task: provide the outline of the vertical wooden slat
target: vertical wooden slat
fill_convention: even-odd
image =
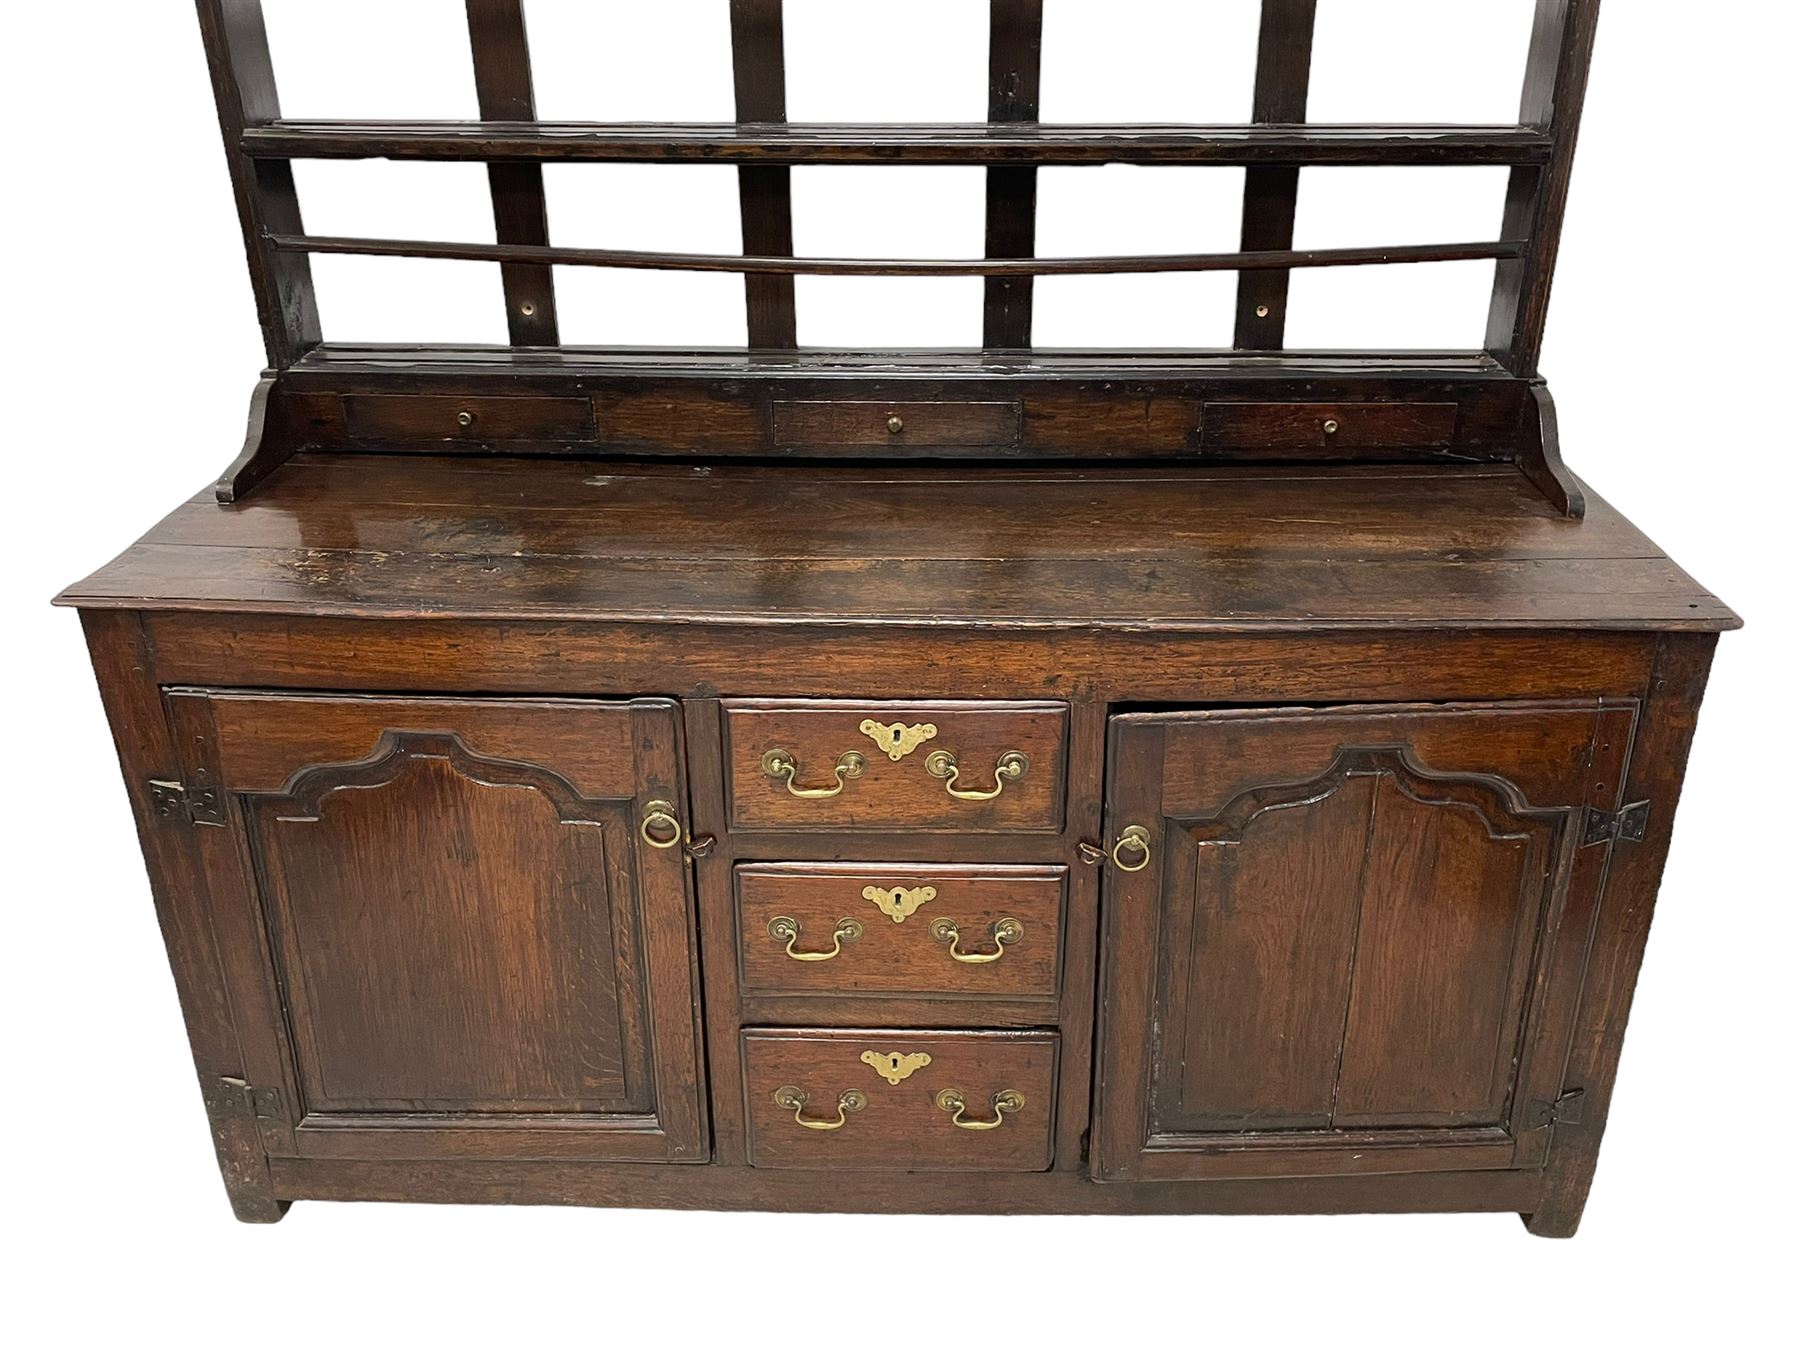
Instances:
[[[732,0],[731,12],[736,108],[738,122],[777,123],[786,121],[786,86],[782,0]],[[746,255],[788,257],[794,255],[790,172],[787,166],[742,166],[739,171],[743,242]],[[793,350],[797,345],[794,279],[790,276],[749,275],[745,277],[749,346],[755,349]]]
[[[1264,0],[1254,95],[1253,120],[1260,125],[1306,121],[1317,0]],[[1292,249],[1300,170],[1297,165],[1247,168],[1241,248],[1247,251]],[[1286,270],[1240,273],[1235,346],[1249,350],[1280,350],[1284,343],[1290,276]]]
[[[532,121],[537,117],[522,0],[466,0],[480,118],[497,121]],[[550,241],[541,165],[513,163],[488,165],[498,244],[547,245]],[[515,346],[556,346],[559,340],[552,269],[546,265],[502,263],[510,339]]]
[[[270,367],[283,370],[321,341],[320,322],[309,263],[306,256],[275,251],[263,242],[264,233],[304,232],[291,163],[280,160],[250,160],[240,149],[244,127],[276,120],[280,110],[260,0],[196,0],[235,193],[249,256],[249,268]]]
[[[1516,167],[1510,178],[1501,238],[1529,240],[1524,256],[1498,263],[1486,341],[1488,351],[1519,376],[1534,377],[1537,372],[1598,19],[1600,0],[1537,0],[1521,109],[1520,123],[1549,129],[1553,141],[1547,165]]]
[[[1043,0],[991,0],[989,122],[998,123],[1036,121],[1039,114],[1043,12]],[[1035,252],[1037,189],[1036,166],[994,166],[987,170],[986,255],[990,258],[1031,258]],[[1027,348],[1031,343],[1033,284],[1031,277],[986,279],[983,345],[988,348]]]

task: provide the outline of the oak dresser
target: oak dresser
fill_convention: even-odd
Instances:
[[[479,121],[381,123],[284,120],[258,0],[198,0],[268,354],[244,451],[225,476],[60,600],[79,609],[124,768],[224,1179],[238,1218],[273,1222],[296,1198],[939,1212],[1517,1211],[1539,1235],[1571,1235],[1586,1201],[1713,643],[1735,616],[1565,469],[1539,353],[1598,0],[1538,0],[1519,121],[1504,126],[1326,126],[1306,122],[1314,0],[1265,0],[1252,121],[1238,126],[1076,126],[1038,121],[1042,0],[992,0],[990,121],[975,125],[788,124],[780,0],[732,0],[738,121],[714,126],[538,122],[521,0],[467,0]],[[1237,168],[1246,184],[1239,251],[1084,259],[1035,256],[1038,171],[1106,164]],[[790,173],[815,164],[983,166],[987,184],[986,256],[971,260],[803,258],[792,247]],[[1489,261],[1496,275],[1485,347],[1463,352],[1286,351],[1289,280],[1297,269]],[[742,187],[742,257],[553,246],[542,180],[548,162],[734,164]],[[511,345],[386,347],[322,342],[308,259],[322,253],[490,262],[503,283]],[[1494,242],[1296,250],[1292,236],[1303,167],[1501,165],[1511,183]],[[1031,346],[1035,277],[1140,272],[1237,274],[1237,342],[1227,351],[1046,351]],[[293,162],[337,157],[489,165],[492,244],[309,235],[301,221]],[[554,279],[580,266],[743,273],[748,345],[732,352],[562,346]],[[796,275],[985,277],[981,350],[821,352],[796,342]]]

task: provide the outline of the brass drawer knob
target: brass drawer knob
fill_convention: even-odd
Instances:
[[[1338,420],[1334,418],[1328,418],[1323,423],[1323,430],[1326,435],[1331,436],[1336,435],[1340,429],[1340,424]]]
[[[1023,1093],[1009,1089],[996,1092],[990,1100],[994,1115],[991,1120],[968,1119],[965,1115],[967,1104],[964,1096],[958,1089],[946,1088],[938,1093],[934,1101],[939,1109],[953,1115],[953,1125],[963,1130],[986,1131],[998,1129],[1005,1123],[1005,1115],[1021,1111],[1025,1104]]]
[[[1003,917],[990,926],[990,931],[996,946],[992,952],[964,952],[959,949],[960,930],[954,920],[946,917],[935,920],[928,930],[933,939],[948,946],[950,955],[954,961],[964,964],[987,964],[999,961],[1006,953],[1007,947],[1022,940],[1025,934],[1024,925],[1013,917]]]
[[[809,1100],[808,1094],[796,1087],[784,1086],[774,1093],[774,1102],[784,1110],[793,1110],[795,1122],[804,1128],[817,1131],[834,1131],[844,1127],[848,1115],[862,1111],[867,1106],[867,1098],[860,1090],[848,1089],[837,1098],[837,1114],[835,1119],[809,1119],[802,1115]]]
[[[897,436],[905,431],[905,424],[902,418],[897,414],[893,414],[888,417],[886,425],[889,434]]]
[[[990,801],[1001,795],[1007,782],[1022,779],[1029,770],[1029,758],[1019,751],[1006,751],[998,760],[995,771],[996,786],[991,790],[959,789],[956,784],[961,774],[955,754],[945,750],[938,750],[931,753],[925,761],[925,768],[932,777],[944,780],[947,792],[955,799],[965,801]]]
[[[867,758],[858,751],[847,751],[839,757],[833,771],[835,786],[827,788],[801,788],[795,786],[795,779],[799,772],[799,763],[789,751],[782,749],[772,749],[763,756],[761,763],[763,773],[767,776],[784,782],[790,795],[800,799],[817,800],[834,798],[842,793],[848,781],[860,778],[867,769]]]
[[[863,925],[854,918],[841,918],[833,930],[831,949],[822,951],[797,951],[797,944],[802,934],[802,925],[794,918],[787,916],[776,916],[770,920],[766,931],[775,942],[785,944],[785,953],[791,959],[802,962],[820,962],[832,960],[840,955],[844,946],[858,941],[863,935]]]

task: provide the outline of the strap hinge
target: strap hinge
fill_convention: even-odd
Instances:
[[[1615,811],[1606,811],[1591,807],[1587,808],[1582,841],[1584,847],[1613,842],[1642,842],[1646,835],[1651,802],[1645,800],[1626,805]]]
[[[218,826],[225,825],[223,797],[216,789],[187,789],[182,783],[165,780],[150,780],[149,787],[151,808],[158,819]]]

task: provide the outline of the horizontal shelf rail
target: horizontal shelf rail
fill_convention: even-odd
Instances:
[[[1092,165],[1097,164],[1476,164],[1527,165],[1547,163],[1553,143],[1548,132],[1527,126],[1273,124],[1269,125],[875,124],[621,124],[477,121],[281,121],[245,128],[240,141],[245,154],[262,159],[387,159],[495,162],[560,161],[776,164]]]
[[[1270,270],[1507,259],[1523,256],[1526,245],[1516,241],[1328,249],[1072,258],[944,260],[764,257],[615,250],[526,245],[453,243],[269,233],[263,238],[277,252],[575,266],[640,270],[776,275],[935,277],[1051,276]]]

